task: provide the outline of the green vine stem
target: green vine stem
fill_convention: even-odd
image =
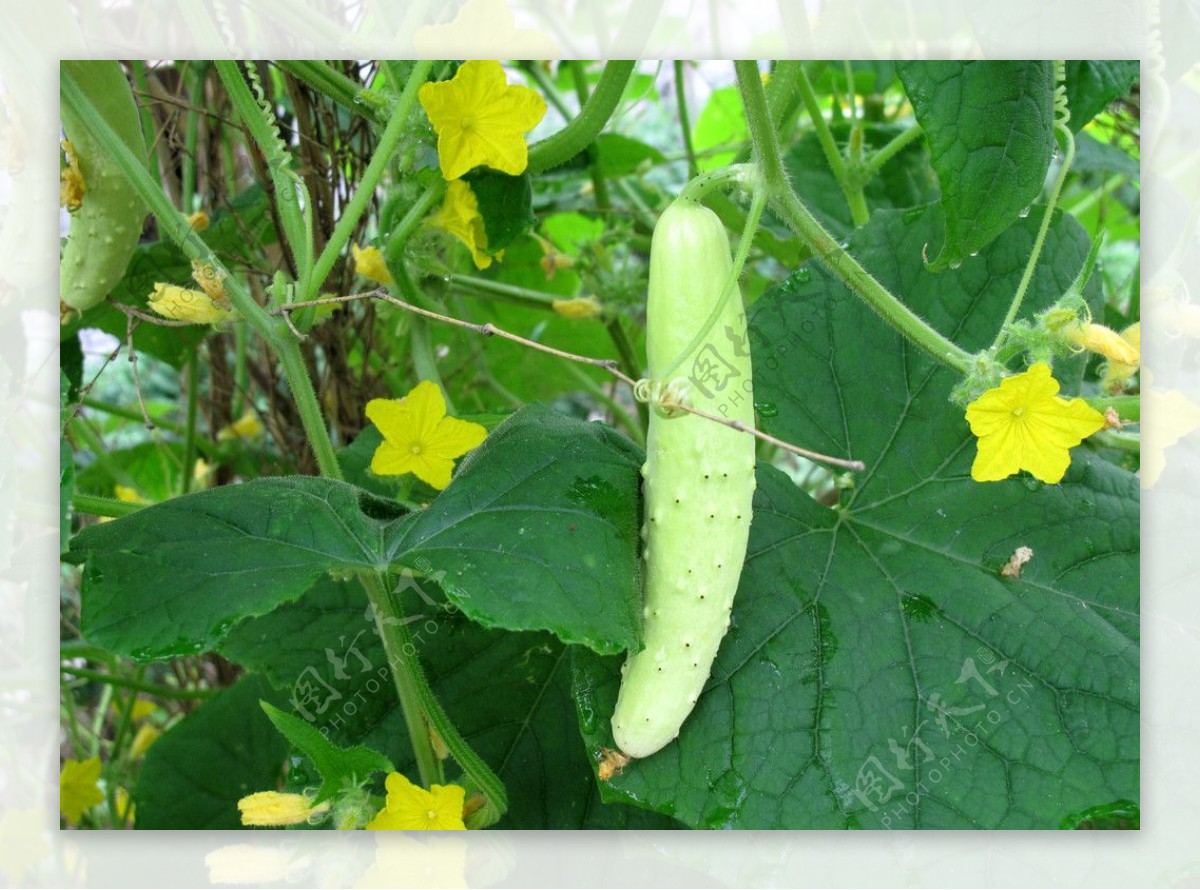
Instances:
[[[577,155],[595,140],[614,112],[635,67],[636,61],[613,61],[608,62],[594,90],[578,115],[565,127],[557,133],[529,147],[528,171],[532,176],[558,166]]]
[[[326,425],[297,342],[282,319],[270,316],[253,298],[243,283],[231,275],[153,180],[150,174],[83,96],[69,74],[64,72],[60,84],[62,103],[78,116],[95,140],[110,154],[135,192],[143,199],[158,220],[161,233],[175,241],[188,257],[212,266],[224,278],[227,296],[244,319],[278,353],[306,432],[323,474],[336,479],[342,478]],[[440,712],[433,694],[413,656],[410,660],[388,648],[389,662],[393,664],[393,676],[403,709],[422,708],[431,721],[437,719],[436,709],[445,725],[437,728],[459,765],[471,764],[480,786],[489,789],[489,800],[503,801],[503,787],[487,768]],[[370,600],[381,614],[394,614],[394,608],[381,585],[372,586],[369,580],[363,583]],[[410,87],[421,69],[427,70],[424,63],[417,64]],[[414,750],[421,745],[420,737],[413,737]]]
[[[1064,159],[1052,186],[1030,257],[1008,311],[991,348],[995,350],[1006,337],[1008,328],[1015,320],[1035,270],[1064,184],[1073,162],[1075,151],[1074,139],[1069,127],[1069,112],[1066,106],[1065,86],[1059,86],[1056,91],[1056,104],[1053,131],[1064,139],[1065,147]],[[1060,71],[1061,63],[1055,62],[1056,71]]]
[[[275,63],[284,71],[351,112],[381,124],[388,121],[387,99],[376,91],[360,84],[332,68],[328,63],[318,60],[280,60]]]
[[[868,157],[861,168],[861,175],[864,183],[872,178],[894,157],[910,144],[922,135],[922,130],[919,124],[914,123],[909,128],[898,134]]]
[[[803,103],[812,121],[820,145],[846,199],[855,227],[864,224],[869,216],[861,181],[851,176],[820,108],[817,97],[806,72],[800,67],[797,72],[795,81]],[[759,140],[753,141],[761,153],[762,145]],[[770,120],[770,112],[764,103],[764,111]],[[850,82],[850,93],[853,98],[853,83]],[[758,93],[763,92],[760,78]],[[745,79],[739,73],[739,85]],[[747,100],[743,85],[743,101]],[[747,117],[749,121],[750,112],[747,107]],[[737,65],[748,65],[744,61]]]
[[[181,477],[181,494],[188,494],[192,480],[192,469],[195,463],[197,447],[197,422],[199,395],[199,374],[198,347],[191,352],[186,365],[187,394],[184,456]]]
[[[681,133],[688,165],[688,179],[694,178],[700,173],[692,136],[689,111],[687,103],[685,75],[685,63],[677,59],[673,64],[676,103]]]
[[[611,202],[607,185],[599,160],[599,155],[593,142],[583,149],[588,159],[588,168],[593,187],[593,197],[598,211],[605,213],[611,209]],[[575,60],[568,62],[580,109],[586,109],[589,98],[585,68],[581,62]]]
[[[173,699],[188,699],[207,698],[215,695],[220,691],[215,689],[183,689],[157,685],[152,683],[124,678],[100,671],[64,664],[59,667],[62,673],[84,680],[106,684],[139,692],[144,692],[155,697]]]
[[[427,78],[434,62],[427,60],[415,63],[402,93],[393,109],[388,123],[352,197],[343,210],[333,232],[316,262],[309,287],[303,290],[302,300],[313,299],[331,271],[337,259],[345,249],[350,238],[374,196],[377,188],[410,123],[410,114],[417,100],[417,91]]]
[[[1140,422],[1140,395],[1119,395],[1117,396],[1102,396],[1083,399],[1087,404],[1102,413],[1111,407],[1123,421],[1132,422]]]
[[[312,278],[311,199],[303,182],[291,169],[291,156],[279,135],[272,112],[253,95],[236,62],[218,59],[214,64],[230,99],[247,132],[266,159],[275,195],[275,203],[285,238],[295,264],[297,279],[303,284]]]
[[[116,518],[134,513],[146,506],[140,503],[121,501],[114,498],[85,494],[77,492],[72,496],[72,505],[74,512],[101,517]]]
[[[767,106],[757,66],[754,62],[734,62],[751,136],[761,168],[769,198],[776,210],[812,251],[815,256],[896,330],[939,362],[965,375],[973,363],[970,355],[924,322],[872,276],[824,229],[790,187],[781,159],[778,144]]]

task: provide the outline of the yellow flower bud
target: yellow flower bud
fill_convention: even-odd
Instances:
[[[1120,335],[1108,327],[1090,322],[1082,322],[1066,330],[1066,338],[1072,344],[1102,355],[1113,361],[1136,366],[1140,360],[1139,350]]]
[[[278,827],[299,824],[307,821],[313,816],[322,814],[329,809],[329,803],[324,803],[315,807],[310,806],[309,798],[301,794],[266,791],[255,793],[242,798],[237,802],[243,825]]]
[[[231,314],[229,309],[220,305],[208,294],[203,291],[189,289],[163,283],[156,283],[149,299],[149,307],[162,317],[194,324],[216,324],[223,321]]]
[[[387,267],[382,252],[376,247],[370,246],[362,248],[355,244],[351,244],[351,250],[356,272],[363,277],[369,280],[388,287],[396,282]]]
[[[1122,389],[1124,385],[1138,370],[1138,362],[1128,363],[1122,361],[1114,360],[1108,363],[1100,387],[1107,392],[1114,392]],[[1140,321],[1124,329],[1121,333],[1121,338],[1140,353]]]
[[[555,312],[567,318],[574,319],[584,319],[595,318],[601,314],[602,306],[598,301],[591,297],[582,297],[578,298],[552,301],[552,306]]]
[[[261,436],[264,431],[264,426],[253,409],[247,409],[240,418],[222,429],[218,433],[218,440],[223,441],[238,439],[250,440]]]

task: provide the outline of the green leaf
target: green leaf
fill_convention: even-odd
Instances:
[[[280,700],[261,677],[249,674],[193,712],[162,735],[146,753],[135,792],[137,829],[241,829],[237,801],[247,794],[277,789],[288,747],[259,706],[259,699]]]
[[[785,158],[785,165],[794,189],[808,207],[836,238],[845,238],[855,228],[845,196],[827,161],[815,132],[809,130],[789,150]],[[905,208],[936,201],[939,196],[938,183],[929,166],[928,149],[920,142],[913,142],[894,157],[865,185],[864,194],[871,209]],[[863,128],[866,147],[871,150],[881,148],[903,129],[889,125],[867,125]],[[831,127],[836,142],[842,145],[848,137],[849,129],[845,124]]]
[[[698,156],[699,170],[704,171],[725,166],[733,160],[737,153],[736,149],[749,138],[741,97],[736,86],[726,86],[713,91],[694,123],[692,135],[693,146]],[[727,151],[712,151],[726,146],[733,146]]]
[[[605,425],[572,420],[536,404],[518,411],[462,462],[454,483],[425,510],[415,515],[393,550],[406,565],[446,575],[442,585],[451,599],[473,619],[489,627],[549,630],[565,642],[581,643],[598,651],[618,651],[640,641],[640,596],[637,581],[638,504],[636,495],[641,453],[633,444]]]
[[[422,617],[409,625],[431,683],[453,722],[506,785],[509,809],[497,829],[674,828],[673,820],[628,806],[603,804],[576,726],[575,713],[569,696],[570,660],[563,645],[546,633],[515,633],[483,629],[455,612],[429,606],[446,600],[434,582],[417,578],[420,588],[405,592],[405,612]],[[324,581],[296,602],[234,628],[221,646],[224,655],[254,670],[262,670],[292,703],[290,710],[338,745],[362,744],[387,753],[405,775],[416,776],[405,728],[386,665],[387,660],[358,585]],[[447,763],[447,780],[457,781],[453,761]]]
[[[854,60],[850,62],[856,95],[881,94],[896,78],[896,63],[889,60]],[[815,91],[822,94],[828,94],[835,91],[844,94],[846,87],[845,62],[821,60],[807,63],[806,68]]]
[[[236,621],[266,612],[303,594],[319,576],[331,571],[402,569],[399,585],[411,584],[414,570],[449,580],[446,586],[456,604],[478,622],[515,629],[549,629],[565,641],[582,643],[603,652],[614,652],[638,643],[637,543],[637,448],[607,427],[571,420],[539,406],[529,406],[496,428],[486,443],[461,463],[455,482],[424,511],[408,515],[402,506],[342,482],[303,476],[263,479],[172,499],[111,522],[91,526],[74,539],[68,559],[86,562],[82,591],[83,633],[90,642],[141,660],[210,649]]]
[[[532,199],[531,180],[528,173],[512,176],[485,168],[480,168],[464,177],[478,201],[479,211],[484,220],[488,253],[494,254],[504,249],[520,235],[529,230],[536,221],[532,211]]]
[[[1112,61],[1068,60],[1066,64],[1066,85],[1070,114],[1069,127],[1071,131],[1077,133],[1113,100],[1125,96],[1139,76],[1139,61]]]
[[[1079,448],[1063,484],[1047,487],[1027,477],[980,485],[969,478],[974,443],[960,409],[947,401],[956,377],[900,338],[826,271],[807,265],[761,299],[750,312],[756,400],[775,409],[761,423],[773,435],[828,453],[853,456],[867,463],[834,511],[817,503],[775,468],[760,466],[748,554],[731,620],[708,685],[677,740],[652,757],[630,764],[606,789],[608,797],[670,813],[692,827],[793,828],[1055,828],[1066,815],[1119,799],[1137,800],[1139,783],[1138,651],[1138,487],[1136,478]],[[1023,221],[955,270],[936,276],[923,269],[919,249],[938,224],[931,211],[879,212],[851,239],[850,252],[919,313],[968,350],[991,341],[1024,264],[1036,221]],[[619,682],[619,658],[601,659],[578,650],[576,689],[588,746],[612,745],[608,723]],[[1051,229],[1027,311],[1042,309],[1069,285],[1087,251],[1076,225],[1059,217]],[[1035,552],[1019,578],[1002,577],[999,571],[1021,545]]]
[[[209,650],[237,619],[266,612],[302,594],[318,576],[332,569],[372,568],[383,562],[381,539],[400,509],[343,483],[308,477],[281,477],[228,486],[166,501],[120,519],[87,528],[74,539],[69,558],[87,560],[83,582],[83,635],[91,642],[141,660]]]
[[[71,507],[74,490],[75,473],[72,447],[64,436],[60,441],[60,508],[59,512],[60,524],[60,554],[66,552],[70,536],[71,526]]]
[[[652,166],[666,163],[666,158],[658,149],[639,140],[615,133],[603,133],[596,139],[596,149],[602,174],[606,178],[619,177],[637,173],[646,165]]]
[[[372,749],[361,745],[345,748],[333,744],[309,722],[285,712],[264,701],[259,704],[275,727],[293,747],[301,752],[311,760],[323,779],[319,792],[313,800],[314,805],[333,798],[346,788],[360,785],[376,772],[390,772],[396,769],[387,757]]]
[[[931,270],[951,268],[982,248],[1017,219],[1039,197],[1055,146],[1053,134],[1053,63],[1039,61],[899,62],[898,72],[930,146],[932,165],[940,181],[946,221],[946,241],[938,251],[930,244]]]
[[[109,464],[124,471],[137,482],[139,492],[150,501],[165,501],[179,493],[184,449],[182,443],[152,441],[109,452]],[[115,485],[123,483],[112,475],[107,465],[95,461],[80,471],[77,478],[77,487],[81,492],[112,498]]]
[[[1075,135],[1076,154],[1072,166],[1072,173],[1096,172],[1115,173],[1127,176],[1132,182],[1140,181],[1140,165],[1137,160],[1112,144],[1102,142],[1085,132]]]

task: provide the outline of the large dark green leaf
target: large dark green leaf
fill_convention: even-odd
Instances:
[[[1070,117],[1069,126],[1072,131],[1077,133],[1112,101],[1126,95],[1139,74],[1139,61],[1107,61],[1073,60],[1066,62],[1066,84]]]
[[[415,518],[391,549],[404,564],[420,568],[425,559],[435,572],[447,572],[446,592],[469,616],[485,625],[513,629],[548,629],[565,642],[582,643],[599,651],[616,651],[641,638],[637,550],[639,519],[636,492],[641,453],[631,442],[602,424],[582,423],[536,405],[527,407],[497,429],[462,464],[454,484]]]
[[[137,829],[241,829],[237,801],[250,793],[277,789],[288,747],[282,736],[278,733],[259,705],[260,698],[278,701],[278,696],[260,676],[247,675],[164,733],[147,752],[135,793]]]
[[[975,449],[961,410],[947,400],[956,378],[905,342],[820,268],[804,268],[760,300],[751,313],[757,399],[777,409],[763,424],[773,434],[832,454],[851,454],[868,464],[835,511],[819,505],[773,468],[761,467],[748,555],[731,622],[707,687],[677,740],[650,758],[632,764],[606,787],[610,797],[667,812],[694,827],[1055,828],[1066,815],[1138,797],[1138,489],[1134,477],[1079,448],[1063,483],[1048,487],[1027,478],[980,485],[968,476]],[[970,350],[986,343],[1004,315],[1032,236],[1033,223],[1020,223],[958,269],[937,276],[923,270],[919,248],[937,225],[932,213],[882,212],[853,237],[850,250],[934,325]],[[601,659],[579,651],[580,724],[591,749],[612,744],[607,718],[615,703],[620,658]],[[1044,307],[1072,280],[1088,246],[1076,226],[1060,218],[1052,228],[1028,311]],[[1035,551],[1020,578],[1001,577],[1000,570],[1020,545]]]
[[[788,152],[785,163],[793,187],[808,207],[835,237],[845,238],[854,227],[845,196],[826,159],[815,132],[807,132]],[[891,159],[865,186],[864,193],[870,210],[904,208],[936,201],[939,195],[938,184],[929,167],[928,150],[922,142],[916,142],[908,146]],[[880,148],[902,131],[894,126],[867,125],[864,129],[865,145],[872,150]],[[830,129],[840,144],[848,137],[848,127],[836,126]]]
[[[506,420],[460,467],[453,483],[423,512],[405,515],[400,505],[342,482],[306,477],[270,478],[173,499],[111,522],[92,526],[76,537],[70,559],[87,562],[83,584],[83,632],[91,642],[139,659],[210,649],[237,620],[264,613],[303,594],[319,576],[331,571],[409,569],[441,578],[455,603],[474,619],[494,627],[550,630],[562,639],[611,653],[636,644],[639,638],[637,571],[637,449],[606,427],[569,419],[534,405]],[[410,571],[401,573],[401,586],[412,580]]]
[[[1010,225],[1039,196],[1055,146],[1053,135],[1053,63],[1036,61],[902,62],[897,66],[906,91],[930,145],[932,165],[940,181],[946,220],[945,243],[929,245],[930,269],[941,270],[952,267],[974,254]]]
[[[406,612],[421,617],[410,626],[432,685],[457,727],[506,784],[510,809],[497,828],[671,828],[672,820],[633,808],[602,803],[577,730],[569,692],[569,659],[562,644],[549,635],[486,630],[438,606],[445,600],[437,585],[421,579],[406,595]],[[390,756],[404,773],[414,776],[414,766],[383,650],[357,586],[321,581],[301,599],[236,627],[221,645],[224,655],[266,674],[291,702],[290,709],[340,745],[366,744]],[[447,779],[457,778],[451,764]]]

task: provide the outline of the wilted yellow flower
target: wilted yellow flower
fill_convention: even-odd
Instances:
[[[972,432],[978,437],[977,454],[971,470],[972,478],[980,482],[1002,480],[1024,469],[1043,482],[1054,484],[1061,480],[1070,462],[1069,449],[1105,426],[1104,417],[1079,398],[1067,400],[1057,396],[1059,386],[1045,363],[1036,363],[1025,372],[1004,379],[998,387],[988,390],[967,406],[966,417]]]
[[[361,248],[356,244],[351,244],[351,250],[356,272],[363,277],[369,280],[385,286],[390,286],[396,283],[388,268],[381,251],[377,247],[371,246]]]
[[[1117,333],[1106,326],[1090,322],[1081,322],[1065,330],[1066,339],[1074,345],[1099,354],[1111,360],[1125,364],[1137,365],[1140,360],[1139,350]]]
[[[210,220],[207,214],[204,210],[198,210],[187,217],[188,225],[195,231],[204,231],[209,225]]]
[[[230,316],[231,310],[217,302],[208,294],[201,290],[195,290],[162,283],[156,283],[153,292],[149,297],[149,305],[152,310],[166,318],[196,324],[218,324]]]
[[[86,810],[104,801],[104,796],[99,787],[101,768],[101,759],[97,756],[81,762],[71,759],[65,760],[60,775],[60,808],[62,813],[70,823],[77,824]]]
[[[465,830],[466,826],[463,821],[464,789],[457,785],[444,786],[433,784],[428,791],[415,785],[399,772],[393,772],[387,777],[385,784],[387,791],[386,805],[367,826],[367,830]]]
[[[576,319],[585,319],[598,317],[602,310],[602,305],[592,297],[580,297],[571,299],[555,300],[551,304],[555,312],[567,318]]]
[[[481,444],[487,436],[486,428],[478,424],[446,416],[445,400],[438,385],[429,381],[421,381],[403,400],[373,399],[366,406],[367,417],[377,426],[385,439],[373,456],[370,468],[376,475],[398,475],[410,472],[440,491],[449,484],[455,459]]]
[[[254,409],[250,408],[246,410],[239,419],[221,429],[218,433],[218,440],[223,441],[238,439],[250,440],[260,437],[264,431],[263,425]]]
[[[61,143],[67,159],[67,164],[60,173],[60,204],[72,213],[81,207],[86,189],[86,185],[72,144],[68,140]]]
[[[418,98],[438,136],[437,146],[441,170],[445,180],[455,180],[476,166],[486,166],[511,175],[522,174],[528,163],[528,148],[524,137],[544,116],[547,105],[539,93],[527,87],[508,84],[502,66],[495,60],[479,61],[465,61],[450,81],[424,83],[419,89]]]
[[[471,251],[474,264],[478,269],[486,269],[492,264],[493,256],[487,253],[487,238],[485,224],[478,206],[478,200],[468,184],[460,179],[449,183],[441,208],[432,218],[433,223],[455,237]],[[503,250],[496,254],[495,259],[503,259]]]
[[[1123,388],[1125,383],[1138,371],[1139,362],[1128,363],[1118,360],[1111,360],[1107,363],[1100,387],[1107,392],[1116,392]],[[1122,331],[1120,337],[1140,353],[1140,321],[1129,326]]]
[[[326,812],[331,805],[327,802],[314,806],[310,806],[310,799],[304,795],[271,791],[265,791],[252,794],[242,798],[237,802],[243,825],[278,827],[303,823]]]

